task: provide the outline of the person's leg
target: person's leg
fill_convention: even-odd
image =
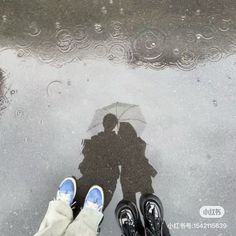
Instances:
[[[58,200],[54,200],[49,203],[48,209],[46,214],[40,226],[38,232],[34,235],[37,236],[44,236],[55,235],[59,236],[64,235],[65,232],[68,226],[72,221],[73,219],[73,215],[72,210],[65,202]]]
[[[96,236],[98,233],[99,226],[103,218],[103,214],[102,212],[104,204],[104,196],[102,188],[98,186],[92,186],[88,192],[84,202],[84,207],[76,218],[68,227],[65,233],[66,236]]]
[[[75,179],[72,177],[68,177],[63,180],[60,185],[57,192],[56,200],[50,202],[48,208],[47,212],[40,226],[38,232],[34,235],[37,236],[47,236],[52,235],[59,236],[64,235],[65,232],[69,224],[72,222],[73,218],[73,213],[71,207],[73,204],[74,199],[76,192],[77,189]]]

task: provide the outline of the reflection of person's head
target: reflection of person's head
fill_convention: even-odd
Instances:
[[[118,124],[118,120],[116,116],[113,114],[107,114],[103,119],[103,124],[105,133],[106,132],[112,132],[112,131],[116,126]]]
[[[127,140],[131,140],[137,138],[137,133],[134,128],[130,123],[126,122],[121,122],[119,127],[119,131],[118,133],[121,138]]]

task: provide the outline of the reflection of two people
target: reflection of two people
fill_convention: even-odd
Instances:
[[[119,175],[124,199],[136,202],[136,198],[135,196],[137,192],[146,193],[153,193],[152,182],[151,177],[154,177],[157,173],[155,169],[150,164],[145,156],[146,143],[138,136],[133,126],[127,122],[123,122],[119,123],[118,133],[114,131],[117,130],[118,124],[118,120],[116,116],[112,114],[107,114],[103,120],[104,131],[92,136],[91,139],[84,140],[84,146],[82,151],[84,158],[79,167],[82,177],[78,180],[80,188],[83,193],[86,193],[90,186],[94,184],[98,184],[104,189],[105,199],[105,208],[111,200],[114,193]],[[119,170],[119,166],[121,166],[121,171]]]

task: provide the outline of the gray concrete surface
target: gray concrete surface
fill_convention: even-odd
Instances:
[[[234,202],[236,190],[235,179],[236,124],[235,29],[235,3],[230,1],[221,2],[183,1],[174,2],[170,1],[147,2],[138,4],[131,1],[125,2],[115,1],[86,3],[67,1],[58,5],[53,1],[41,1],[1,2],[1,23],[0,66],[1,70],[0,153],[1,162],[0,171],[0,235],[32,235],[36,231],[46,211],[48,202],[54,197],[59,182],[67,175],[81,176],[78,166],[83,159],[81,141],[92,136],[87,130],[96,110],[117,101],[139,105],[147,123],[141,137],[147,143],[146,156],[158,173],[152,183],[155,193],[162,199],[165,211],[165,218],[172,235],[183,236],[217,235],[232,236],[236,235]],[[114,207],[123,198],[119,180],[112,200],[105,212],[101,235],[120,235],[114,216]],[[199,209],[203,206],[223,206],[226,215],[219,219],[205,219],[200,216]],[[184,229],[184,224],[191,223],[191,229]],[[117,23],[112,29],[108,27],[113,21]],[[210,228],[215,226],[224,228]]]

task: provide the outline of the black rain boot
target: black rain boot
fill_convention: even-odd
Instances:
[[[163,236],[163,223],[164,225],[163,215],[164,215],[162,203],[158,197],[152,194],[145,194],[141,196],[140,201],[140,209],[142,213],[144,219],[146,234],[148,236]]]
[[[117,220],[122,232],[122,236],[138,236],[140,235],[138,231],[140,219],[139,213],[137,208],[135,204],[132,202],[124,200],[120,201],[122,202],[119,202],[116,208],[115,213]]]

